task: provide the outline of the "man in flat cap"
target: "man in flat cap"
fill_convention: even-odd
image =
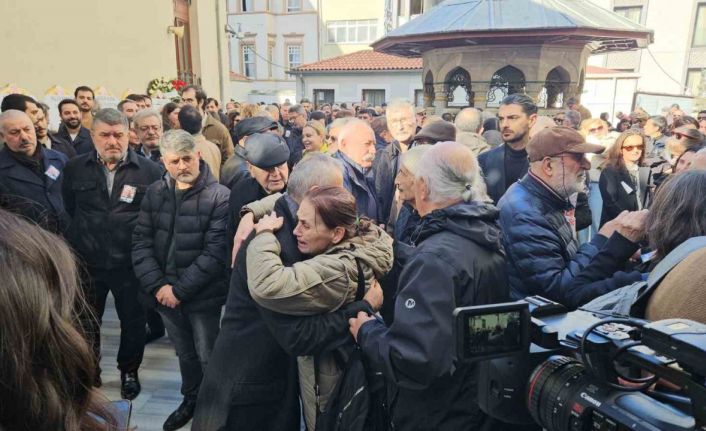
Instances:
[[[240,221],[241,208],[250,203],[261,199],[273,193],[284,191],[289,175],[288,161],[290,157],[290,151],[286,142],[279,136],[268,133],[257,133],[249,136],[244,148],[245,162],[248,175],[242,175],[234,183],[231,189],[229,204],[228,230],[229,250],[231,250],[236,229]]]
[[[220,183],[229,188],[243,175],[247,176],[247,170],[245,151],[245,143],[249,136],[258,133],[266,133],[278,135],[279,131],[278,123],[273,120],[269,117],[262,117],[258,116],[241,120],[235,128],[234,133],[237,140],[234,155],[225,162],[221,171]]]
[[[434,144],[438,142],[455,141],[456,139],[456,127],[451,123],[444,121],[437,121],[426,125],[414,136],[414,145],[425,144]]]
[[[644,235],[644,222],[648,211],[625,212],[605,224],[590,242],[578,246],[575,223],[575,208],[570,198],[581,189],[590,165],[584,154],[603,152],[602,146],[587,143],[577,131],[566,127],[553,127],[541,130],[528,142],[529,171],[521,180],[511,186],[499,202],[502,238],[506,253],[511,297],[516,300],[533,295],[540,295],[574,309],[603,294],[641,279],[643,275],[637,272],[623,272],[626,264],[639,247],[638,243]]]

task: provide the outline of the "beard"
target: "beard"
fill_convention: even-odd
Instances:
[[[68,127],[73,129],[79,127],[81,124],[81,120],[79,119],[70,119],[66,121],[65,122]]]

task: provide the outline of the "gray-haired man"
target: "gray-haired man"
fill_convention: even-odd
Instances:
[[[220,311],[227,295],[226,249],[227,245],[226,230],[229,190],[218,183],[205,163],[201,160],[192,135],[182,130],[173,130],[164,134],[160,143],[161,156],[168,174],[147,189],[133,237],[132,257],[135,271],[145,293],[151,297],[163,319],[170,338],[174,344],[179,358],[184,401],[166,420],[163,430],[175,430],[186,424],[192,417],[201,380],[219,330]]]
[[[137,372],[143,357],[145,337],[145,324],[144,311],[138,303],[138,283],[133,273],[131,257],[132,233],[136,223],[142,199],[148,186],[159,179],[161,171],[158,165],[136,154],[128,145],[128,125],[126,117],[115,109],[103,109],[94,114],[91,132],[94,150],[74,158],[65,166],[62,190],[65,207],[72,219],[66,237],[85,264],[85,283],[87,294],[98,320],[98,326],[92,325],[94,352],[98,358],[100,354],[100,320],[103,314],[108,291],[112,292],[121,325],[121,337],[117,360],[122,380],[122,397],[129,399],[135,398],[141,391]]]

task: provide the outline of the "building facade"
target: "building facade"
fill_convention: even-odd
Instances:
[[[5,1],[0,8],[0,26],[4,40],[0,47],[0,55],[6,59],[0,72],[0,87],[11,83],[40,100],[52,89],[63,88],[70,94],[78,85],[88,85],[116,98],[120,97],[128,90],[144,94],[150,81],[157,77],[178,78],[202,85],[210,96],[225,97],[228,87],[227,39],[223,27],[225,23],[225,3],[206,0],[197,0],[96,2],[91,0],[76,0],[69,2],[58,2],[47,0]],[[170,26],[179,30],[167,32]]]
[[[639,74],[636,91],[642,92],[697,96],[701,92],[702,72],[706,67],[706,0],[591,0],[595,5],[611,10],[647,27],[655,31],[655,41],[649,48],[635,52],[615,53],[591,57],[589,64],[624,72]]]

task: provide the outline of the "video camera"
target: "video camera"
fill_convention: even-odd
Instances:
[[[458,360],[475,362],[478,382],[478,404],[483,411],[502,422],[516,424],[537,424],[549,431],[583,430],[608,431],[637,430],[663,430],[667,431],[706,430],[706,325],[684,319],[671,319],[652,322],[622,316],[618,317],[580,309],[569,314],[562,305],[534,295],[519,302],[458,308],[454,311]],[[654,384],[661,379],[658,390]]]

